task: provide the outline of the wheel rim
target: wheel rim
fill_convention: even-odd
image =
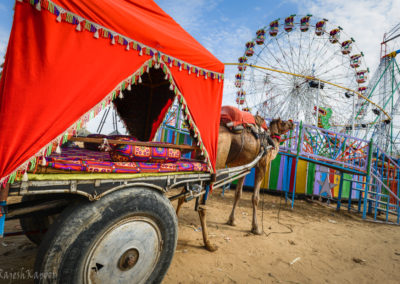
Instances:
[[[105,232],[95,243],[91,249],[85,262],[84,275],[84,283],[142,283],[146,281],[154,269],[160,256],[162,241],[161,233],[156,223],[148,217],[140,216],[132,216],[114,225]]]

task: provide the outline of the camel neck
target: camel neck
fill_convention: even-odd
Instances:
[[[270,136],[272,137],[270,138],[275,139],[279,142],[281,138],[282,137],[278,134],[275,133]]]

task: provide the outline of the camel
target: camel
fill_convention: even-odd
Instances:
[[[220,126],[217,158],[217,162],[216,166],[217,170],[226,167],[224,166],[233,167],[243,165],[249,163],[256,158],[259,153],[261,141],[256,139],[251,133],[247,132],[244,136],[244,145],[242,150],[240,152],[241,144],[241,134],[233,134],[224,126]],[[258,235],[262,233],[258,225],[256,212],[259,201],[259,194],[261,183],[264,178],[268,164],[277,156],[279,149],[279,141],[281,135],[294,128],[294,125],[292,121],[283,121],[279,118],[271,121],[269,128],[271,134],[270,136],[273,143],[273,148],[267,151],[266,155],[255,165],[255,174],[254,189],[252,198],[253,210],[253,215],[251,232]],[[242,195],[242,190],[245,177],[241,177],[238,181],[236,188],[235,197],[233,207],[227,223],[230,225],[235,226],[235,210]],[[230,144],[230,147],[225,146]],[[240,150],[239,154],[236,153]],[[261,117],[257,117],[256,120]]]
[[[261,140],[266,138],[257,139],[255,135],[248,129],[244,129],[241,133],[236,134],[231,132],[226,126],[221,125],[219,131],[216,170],[225,168],[225,166],[232,167],[248,164],[256,158],[260,152],[262,144],[266,143]],[[279,118],[271,121],[269,128],[270,135],[269,140],[273,143],[273,147],[266,152],[266,153],[256,165],[254,188],[252,199],[253,209],[253,215],[251,232],[258,235],[262,234],[257,221],[257,208],[259,201],[259,194],[261,183],[265,175],[268,164],[277,156],[279,149],[280,136],[290,130],[294,129],[294,125],[292,121],[283,121]],[[206,207],[200,204],[198,211],[201,223],[205,248],[210,251],[214,251],[218,248],[212,244],[208,238],[208,232],[206,224]],[[242,190],[245,176],[238,180],[236,188],[235,197],[233,207],[227,223],[235,227],[235,210],[242,195]],[[255,119],[259,128],[265,120],[256,114]],[[178,215],[180,208],[184,201],[182,197],[178,202],[176,213]]]

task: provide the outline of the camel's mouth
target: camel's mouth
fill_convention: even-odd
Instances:
[[[285,131],[285,133],[291,130],[294,130],[295,126],[295,125],[292,120],[289,120],[285,123],[288,125],[288,129]]]

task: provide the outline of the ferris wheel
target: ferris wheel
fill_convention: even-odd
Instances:
[[[235,76],[235,85],[237,89],[236,102],[241,109],[260,113],[266,117],[301,120],[307,124],[317,124],[328,129],[331,125],[344,128],[349,125],[352,117],[361,116],[361,109],[367,110],[364,104],[369,104],[363,96],[367,91],[367,80],[369,69],[365,66],[364,55],[357,49],[354,39],[346,35],[341,27],[330,27],[328,19],[317,19],[311,15],[301,16],[292,15],[286,18],[272,21],[269,25],[257,30],[255,37],[245,44],[244,55],[239,58],[238,72]],[[321,121],[321,116],[326,119]]]

